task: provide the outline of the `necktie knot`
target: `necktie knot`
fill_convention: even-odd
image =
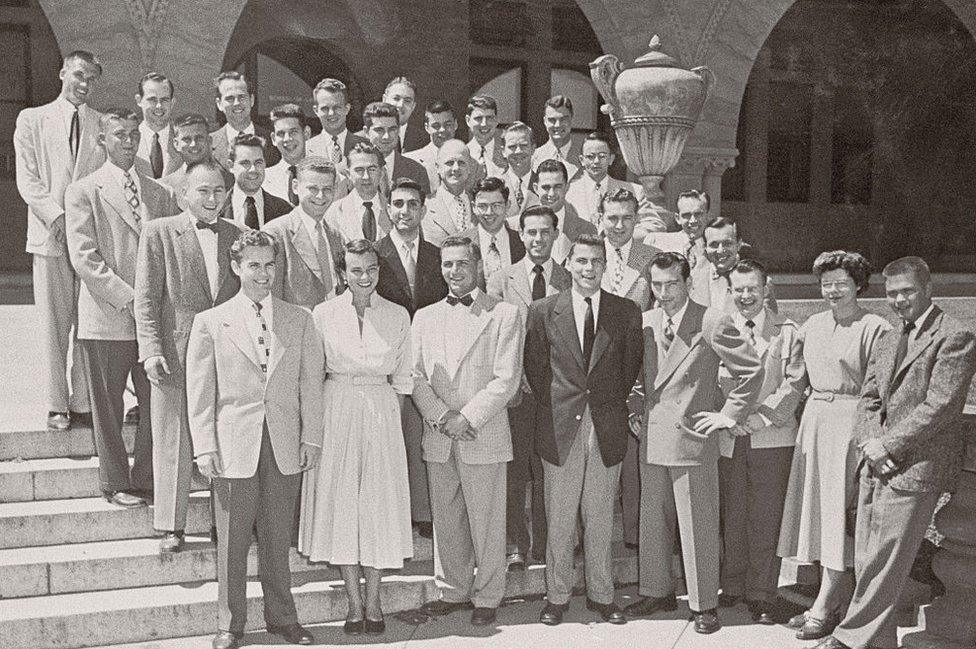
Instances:
[[[540,275],[544,273],[544,269],[542,265],[536,264],[533,268],[533,272],[538,275]]]
[[[752,319],[747,319],[745,322],[746,327],[747,327],[751,330],[755,328],[755,323]]]
[[[255,201],[253,196],[246,196],[244,201],[245,205],[251,205],[255,204]]]
[[[915,328],[915,324],[912,320],[908,322],[904,322],[902,327],[902,331],[903,335],[908,335]]]
[[[372,207],[372,201],[363,201],[363,206],[367,209],[371,209]]]
[[[457,297],[453,295],[447,295],[447,303],[452,306],[459,304],[459,303],[466,307],[470,307],[473,303],[473,298],[470,293],[466,295],[461,297]]]
[[[253,302],[252,305],[259,315],[262,309],[262,305],[258,302]]]
[[[212,222],[205,222],[198,219],[195,224],[195,227],[199,230],[209,230],[215,234],[217,234],[217,224],[216,220]]]
[[[592,307],[592,298],[590,297],[585,297],[584,300],[588,307]]]

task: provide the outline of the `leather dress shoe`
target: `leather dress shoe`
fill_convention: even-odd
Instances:
[[[471,616],[471,624],[475,626],[485,626],[492,624],[496,621],[496,609],[492,607],[475,607]]]
[[[718,605],[722,608],[728,608],[736,606],[744,598],[740,595],[727,594],[723,593],[718,595]]]
[[[851,649],[849,646],[841,642],[832,636],[828,636],[816,645],[813,649]]]
[[[237,634],[227,631],[219,631],[214,637],[212,641],[212,649],[237,649],[241,646],[241,642],[243,639],[243,634]]]
[[[559,604],[547,603],[540,615],[540,622],[550,626],[555,626],[559,624],[563,621],[563,616],[568,607],[568,604]]]
[[[818,640],[830,636],[834,629],[840,621],[839,615],[831,613],[824,620],[807,614],[806,620],[794,636],[801,640]]]
[[[162,538],[161,538],[159,547],[160,553],[166,554],[179,552],[182,548],[184,541],[184,531],[174,531],[172,532],[165,532]]]
[[[514,571],[524,571],[526,566],[526,560],[524,555],[518,552],[507,554],[506,560],[507,566],[507,571],[511,572]]]
[[[673,593],[663,597],[646,597],[625,607],[624,611],[627,615],[634,616],[645,616],[650,615],[658,611],[675,611],[677,607],[676,599]]]
[[[602,604],[586,598],[586,608],[599,614],[605,622],[618,625],[625,624],[627,620],[624,614],[621,610],[615,603]]]
[[[354,636],[363,634],[365,630],[365,619],[361,618],[356,620],[352,620],[347,618],[344,623],[343,627],[343,631],[346,635],[350,635]]]
[[[762,625],[773,625],[777,624],[774,606],[769,602],[758,600],[747,600],[747,605],[749,609],[753,622]]]
[[[447,615],[456,611],[471,608],[473,604],[469,601],[459,602],[450,602],[443,600],[436,600],[425,603],[420,609],[430,615],[435,617],[440,616]]]
[[[701,634],[710,634],[719,630],[721,626],[716,609],[710,609],[705,611],[692,611],[694,623],[694,632]]]
[[[314,639],[313,635],[302,626],[296,622],[288,625],[267,625],[267,631],[272,634],[280,636],[286,640],[289,644],[305,645],[309,645],[313,643]]]
[[[93,427],[92,412],[85,412],[69,411],[69,419],[72,426],[92,428]]]
[[[382,617],[378,620],[376,620],[365,618],[364,623],[364,629],[366,634],[371,635],[381,635],[386,631],[385,621]]]
[[[104,497],[108,502],[124,508],[134,508],[143,507],[147,504],[144,499],[135,495],[120,490],[112,492],[104,492]]]
[[[69,429],[71,424],[69,414],[62,412],[55,412],[53,411],[48,413],[47,424],[48,429],[60,431],[64,431]]]

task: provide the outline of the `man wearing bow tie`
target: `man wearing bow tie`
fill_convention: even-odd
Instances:
[[[424,459],[427,463],[436,547],[446,586],[443,598],[424,605],[430,614],[441,615],[474,605],[471,622],[481,626],[491,624],[505,591],[506,577],[505,549],[506,465],[512,458],[512,444],[506,406],[520,385],[523,332],[517,307],[486,295],[477,286],[478,247],[465,237],[448,237],[441,246],[441,270],[450,291],[446,299],[417,311],[412,324],[415,387],[413,398],[427,424],[423,440]]]
[[[226,198],[222,167],[211,159],[188,166],[183,185],[183,199],[188,209],[179,215],[149,221],[144,225],[137,258],[134,305],[139,356],[151,385],[154,491],[154,528],[164,533],[160,548],[161,552],[177,552],[182,548],[193,462],[193,456],[188,424],[185,387],[185,362],[189,331],[195,315],[227,300],[237,292],[240,282],[230,270],[229,249],[240,231],[236,226],[220,217]]]

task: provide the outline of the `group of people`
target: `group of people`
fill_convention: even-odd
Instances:
[[[416,99],[415,84],[399,76],[363,111],[363,131],[348,131],[349,98],[343,82],[325,78],[312,93],[322,131],[313,138],[300,108],[289,103],[272,109],[270,133],[250,121],[253,98],[242,74],[224,72],[214,80],[214,101],[227,123],[213,132],[202,114],[173,115],[174,83],[157,72],[139,80],[135,108],[95,110],[86,104],[103,70],[93,54],[79,50],[65,57],[58,100],[20,112],[16,127],[17,185],[28,207],[28,251],[33,253],[35,297],[51,380],[49,426],[63,430],[90,407],[103,494],[121,508],[152,504],[163,553],[181,551],[193,473],[212,480],[219,589],[217,649],[239,646],[245,628],[247,553],[256,529],[267,628],[292,643],[310,644],[313,636],[299,624],[290,588],[288,548],[340,567],[349,603],[345,632],[382,634],[381,571],[400,568],[413,554],[413,530],[433,538],[443,597],[423,606],[433,616],[470,608],[472,625],[493,624],[509,571],[545,562],[547,592],[541,622],[559,625],[568,607],[581,550],[588,608],[613,625],[677,607],[671,557],[679,551],[696,632],[719,630],[718,608],[745,601],[756,623],[777,624],[780,556],[820,564],[824,575],[813,607],[790,621],[800,639],[821,639],[824,648],[897,647],[892,613],[940,494],[953,488],[965,440],[959,420],[976,365],[976,336],[933,304],[928,266],[917,256],[898,259],[883,268],[888,302],[902,324],[901,333],[857,303],[872,271],[864,256],[843,250],[821,254],[813,268],[828,308],[800,326],[779,314],[766,268],[743,247],[735,223],[711,214],[707,193],[684,192],[673,215],[647,202],[638,186],[607,175],[615,158],[610,138],[595,132],[573,140],[571,99],[553,96],[543,109],[549,140],[537,148],[531,127],[519,121],[499,130],[495,99],[475,95],[464,112],[471,140],[457,140],[458,115],[447,101],[430,101],[423,117],[430,144],[402,153]],[[622,610],[614,602],[611,538],[619,499],[626,547],[639,554],[639,599]],[[121,433],[128,381],[140,406],[131,467]]]

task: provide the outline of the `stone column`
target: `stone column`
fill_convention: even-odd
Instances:
[[[678,164],[667,176],[663,184],[666,197],[666,207],[671,210],[675,209],[677,196],[682,192],[692,189],[703,190],[710,196],[710,217],[720,216],[721,196],[721,179],[725,171],[733,166],[740,151],[733,148],[707,147],[686,147]]]
[[[924,631],[906,635],[903,640],[905,648],[914,649],[973,649],[976,645],[976,441],[968,446],[966,468],[961,475],[957,489],[950,501],[936,516],[936,527],[945,537],[940,549],[933,558],[933,570],[945,586],[947,593],[923,609],[924,619]],[[966,421],[968,428],[976,434],[976,416],[969,416]]]

